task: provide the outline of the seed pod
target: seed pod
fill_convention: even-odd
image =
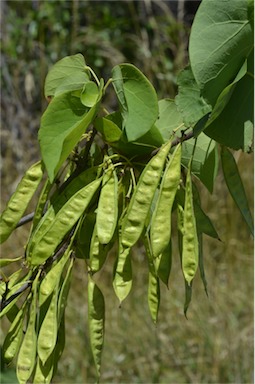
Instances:
[[[44,319],[41,325],[40,331],[39,331],[37,347],[39,357],[43,364],[44,365],[50,356],[54,349],[56,344],[58,329],[58,286],[53,290],[51,301],[48,309]]]
[[[148,304],[150,312],[152,319],[155,324],[157,323],[158,315],[160,300],[160,288],[159,279],[156,273],[155,267],[153,261],[153,257],[152,252],[147,234],[144,237],[144,243],[149,265],[149,271],[148,292]]]
[[[162,180],[158,198],[155,209],[152,216],[150,233],[151,235],[151,245],[152,249],[153,257],[158,257],[164,250],[170,242],[171,234],[171,214],[172,208],[176,193],[178,187],[180,182],[181,162],[181,144],[178,144],[164,172],[163,178]]]
[[[130,249],[128,248],[123,249],[122,244],[119,242],[118,258],[117,259],[114,268],[114,274],[113,285],[116,295],[121,303],[128,295],[132,287],[132,267],[131,262]]]
[[[126,253],[126,248],[131,248],[138,240],[144,228],[145,223],[156,189],[158,185],[165,162],[167,156],[171,147],[171,142],[167,142],[148,163],[143,171],[133,194],[126,214],[123,219],[121,234],[121,242]]]
[[[90,276],[88,278],[88,305],[89,325],[90,339],[92,352],[95,363],[98,379],[100,376],[101,360],[101,356],[103,347],[104,337],[105,308],[104,299],[103,295],[101,291]]]
[[[190,161],[186,179],[185,202],[184,208],[183,225],[182,253],[182,268],[185,279],[189,286],[195,275],[198,265],[198,257],[199,253],[198,244],[198,240],[196,227],[196,223],[193,206],[192,184],[191,177],[191,161]]]
[[[19,221],[22,217],[43,176],[43,167],[40,161],[31,166],[26,172],[17,187],[16,190],[10,199],[5,210],[3,212],[0,217],[0,244],[6,241],[15,228]]]
[[[34,234],[34,241],[33,239],[34,246],[31,254],[31,250],[30,248],[29,260],[31,265],[41,265],[47,258],[51,256],[64,237],[72,228],[79,219],[89,204],[100,185],[102,179],[97,179],[75,193],[57,213],[55,218],[51,225],[47,227],[43,233],[41,231]]]
[[[26,312],[27,302],[25,302],[22,307],[17,314],[10,327],[7,335],[4,341],[3,345],[3,349],[4,359],[7,364],[10,364],[16,355],[20,347],[22,341],[23,335],[23,327],[24,317]]]
[[[32,302],[31,302],[29,318],[27,329],[18,355],[16,373],[20,384],[26,384],[33,371],[36,361],[37,338],[35,329],[37,316],[37,291],[38,281],[41,271],[39,271],[33,283],[32,290],[33,294],[32,295]]]
[[[96,222],[97,224],[97,228],[98,238],[101,244],[108,244],[111,240],[115,231],[118,215],[118,179],[113,165],[110,163],[103,177],[102,183],[102,187],[99,199]],[[110,162],[110,158],[106,161]]]
[[[44,216],[40,220],[28,242],[26,250],[26,254],[28,262],[30,262],[33,252],[35,245],[41,237],[43,237],[47,230],[52,224],[55,221],[57,214],[64,205],[78,192],[90,183],[96,178],[96,172],[98,171],[98,167],[92,167],[78,175],[74,179],[70,180],[69,179],[61,186],[60,191],[56,191],[56,193],[52,196],[51,200],[51,204],[48,209]]]

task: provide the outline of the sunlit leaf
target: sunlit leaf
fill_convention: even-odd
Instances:
[[[39,140],[42,157],[47,170],[50,181],[52,182],[57,172],[74,147],[79,141],[81,137],[96,116],[99,108],[102,95],[103,84],[101,82],[98,98],[96,104],[90,109],[89,109],[83,105],[78,97],[74,96],[70,93],[67,93],[54,97],[42,117],[39,132]]]
[[[44,89],[45,97],[54,96],[69,91],[77,90],[82,88],[85,82],[89,81],[89,74],[85,67],[86,63],[82,54],[75,54],[77,55],[69,56],[65,57],[57,62],[51,69],[48,73],[45,80],[45,85]]]

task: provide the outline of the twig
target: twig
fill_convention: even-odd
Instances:
[[[32,212],[26,215],[27,216],[22,217],[16,226],[16,228],[17,228],[33,220],[35,212]]]

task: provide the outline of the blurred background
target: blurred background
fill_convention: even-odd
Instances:
[[[132,292],[120,308],[112,288],[112,270],[113,258],[111,254],[98,280],[106,299],[106,337],[102,365],[102,383],[195,383],[252,383],[253,377],[253,241],[224,184],[223,175],[219,172],[213,195],[209,194],[203,187],[199,186],[203,208],[213,220],[222,242],[204,237],[204,260],[209,292],[209,299],[205,294],[198,274],[194,282],[193,298],[188,314],[188,320],[183,316],[184,294],[184,284],[180,269],[175,227],[174,231],[173,266],[170,278],[169,290],[162,286],[161,307],[157,327],[152,323],[147,306],[147,264],[142,248],[137,247],[133,253],[134,284]],[[1,196],[2,210],[24,172],[30,164],[40,158],[37,136],[41,115],[47,105],[43,93],[45,76],[52,65],[64,56],[80,52],[99,77],[109,79],[113,65],[125,62],[133,63],[146,75],[156,88],[159,98],[176,96],[176,75],[188,62],[187,48],[190,29],[199,1],[165,1],[161,0],[119,1],[49,0],[11,1],[1,0]],[[87,317],[86,275],[82,268],[82,261],[77,259],[66,316],[66,347],[53,383],[94,383],[96,376],[89,343]],[[237,152],[236,156],[249,201],[253,210],[253,156]],[[29,226],[23,226],[17,230],[2,247],[2,254],[11,257],[21,256],[29,231]],[[1,383],[15,383],[14,366],[6,370],[2,364]],[[3,322],[1,339],[9,324]],[[105,101],[108,105],[116,101],[110,99]]]

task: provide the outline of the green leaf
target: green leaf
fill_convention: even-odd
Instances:
[[[252,26],[249,20],[248,0],[231,1],[233,0],[218,1],[216,6],[215,2],[210,0],[204,0],[200,5],[195,17],[192,27],[189,43],[189,52],[191,67],[195,78],[206,100],[213,106],[222,91],[235,77],[246,59],[253,46],[253,35]]]
[[[81,136],[95,118],[99,108],[102,95],[103,84],[101,81],[97,103],[90,109],[83,106],[79,98],[75,97],[71,93],[67,93],[54,97],[42,117],[39,132],[39,139],[42,157],[46,167],[50,181],[52,182],[57,172],[70,153],[80,140]]]
[[[206,125],[205,134],[212,138],[221,144],[236,150],[241,149],[247,152],[251,151],[253,136],[254,101],[254,87],[253,78],[251,75],[253,72],[253,54],[250,54],[247,64],[247,72],[243,77],[243,71],[245,71],[245,63],[234,82],[224,89],[218,100],[210,118]]]
[[[122,130],[112,121],[106,117],[107,118],[104,118],[100,117],[95,120],[95,127],[97,131],[101,133],[105,141],[110,143],[115,142],[119,140],[122,134]]]
[[[184,125],[183,122],[182,117],[179,111],[178,111],[175,103],[174,100],[168,99],[163,99],[158,102],[159,112],[159,116],[156,122],[155,121],[155,126],[157,127],[161,134],[164,140],[165,141],[170,140],[169,139],[173,132],[173,130]]]
[[[214,181],[218,171],[218,156],[217,152],[216,143],[205,135],[206,134],[201,133],[197,138],[196,147],[192,163],[192,173],[198,177],[211,193],[213,192]],[[182,164],[187,167],[193,152],[193,148],[196,140],[193,139],[182,142]]]
[[[112,71],[113,79],[113,85],[119,101],[123,120],[123,124],[122,129],[125,130],[128,142],[137,140],[139,138],[149,131],[155,122],[158,116],[158,108],[157,95],[152,85],[148,80],[134,65],[128,64],[120,64],[122,65],[115,66]]]
[[[99,92],[98,87],[95,82],[91,81],[88,81],[84,86],[80,97],[81,99],[82,104],[87,107],[93,107],[97,101]]]
[[[89,72],[85,70],[86,63],[82,54],[77,54],[72,56],[68,56],[62,59],[55,64],[48,73],[46,77],[45,84],[44,92],[46,97],[52,96],[56,96],[62,93],[69,91],[77,90],[82,88],[85,82],[89,81]]]
[[[204,116],[211,112],[211,105],[209,105],[201,95],[201,92],[190,67],[187,67],[179,73],[177,81],[178,86],[178,94],[175,99],[176,104],[178,109],[182,116],[184,124],[188,127],[190,127]]]
[[[222,166],[225,179],[227,186],[232,197],[240,211],[244,219],[247,224],[252,235],[254,236],[254,232],[253,219],[249,208],[249,204],[246,196],[244,187],[234,158],[231,152],[226,148],[222,146],[221,154]]]

